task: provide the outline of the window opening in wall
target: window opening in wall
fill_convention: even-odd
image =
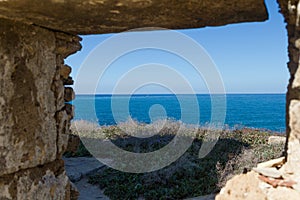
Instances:
[[[205,74],[211,74],[213,70],[199,75],[187,58],[199,56],[192,51],[183,58],[177,53],[186,46],[179,40],[169,45],[174,51],[158,48],[149,48],[135,49],[117,56],[101,74],[95,70],[82,70],[84,65],[95,68],[105,62],[104,60],[122,48],[126,40],[110,48],[101,49],[102,54],[89,58],[94,48],[101,48],[114,34],[83,36],[83,50],[75,55],[69,57],[66,62],[73,66],[73,76],[79,85],[75,88],[76,98],[73,102],[76,108],[73,130],[74,134],[78,134],[83,141],[76,152],[67,152],[65,156],[98,156],[102,162],[96,164],[98,169],[87,176],[90,183],[100,189],[92,194],[118,199],[122,198],[135,199],[142,197],[146,199],[171,198],[179,199],[217,193],[229,177],[251,168],[260,162],[280,156],[284,149],[285,117],[285,96],[288,79],[287,60],[287,35],[283,18],[275,1],[266,1],[270,18],[267,22],[235,24],[219,27],[209,27],[201,29],[179,30],[179,35],[183,35],[204,47],[202,53],[208,56],[207,66],[215,66],[218,74],[213,78],[223,84],[221,89],[210,85],[214,83],[206,80]],[[166,153],[182,152],[181,146],[173,140],[183,140],[190,137],[194,139],[189,143],[179,143],[187,149],[186,153],[179,155],[178,159],[163,163],[167,157]],[[212,106],[219,107],[226,106],[224,124],[211,124],[210,120],[221,115],[218,111],[212,114]],[[161,31],[128,33],[124,35],[131,42],[132,35],[153,39],[155,34]],[[108,140],[119,149],[115,151],[109,148],[104,152],[97,154],[97,145],[105,145]],[[81,187],[81,182],[88,179],[73,178],[81,191],[89,189]],[[137,154],[145,156],[152,154],[148,160],[133,160]],[[84,158],[86,167],[90,165],[94,166],[95,160]],[[173,151],[160,152],[170,144],[175,144]],[[212,134],[213,145],[206,143]],[[189,116],[198,116],[196,123]],[[201,148],[206,145],[210,151],[206,152]],[[87,78],[79,80],[75,78],[81,76]],[[122,41],[118,38],[112,42]],[[225,98],[226,103],[219,101]],[[98,83],[91,87],[92,82]],[[179,74],[185,79],[179,79]],[[177,138],[175,134],[182,134]],[[190,88],[194,94],[189,93]]]

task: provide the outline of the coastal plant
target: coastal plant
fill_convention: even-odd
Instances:
[[[104,190],[104,194],[108,196],[112,199],[180,199],[204,195],[218,192],[228,179],[234,175],[250,170],[258,163],[281,156],[283,149],[283,144],[267,144],[268,137],[273,134],[269,131],[249,128],[235,129],[209,130],[205,127],[198,127],[190,126],[171,120],[153,122],[155,123],[149,125],[132,121],[125,122],[119,126],[100,126],[84,122],[76,122],[77,134],[82,136],[87,136],[89,131],[93,137],[100,139],[109,139],[116,145],[125,150],[140,153],[151,152],[159,149],[168,144],[174,137],[177,132],[179,126],[184,127],[184,137],[194,137],[194,141],[187,151],[177,160],[170,165],[162,169],[151,172],[139,174],[123,172],[107,167],[89,177],[90,183],[99,185],[100,188]],[[199,159],[198,154],[204,139],[212,131],[218,131],[220,136],[216,145],[206,157]],[[135,134],[140,135],[154,134],[152,133],[158,133],[148,138],[140,138],[134,137]],[[192,134],[196,127],[197,134]]]

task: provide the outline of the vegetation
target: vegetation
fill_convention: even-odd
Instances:
[[[150,125],[142,124],[137,125],[133,120],[117,126],[111,126],[99,127],[94,124],[84,121],[75,121],[72,128],[74,132],[82,137],[90,137],[100,139],[109,139],[121,148],[128,151],[137,152],[149,152],[157,150],[169,143],[178,131],[179,126],[184,126],[184,132],[186,137],[194,137],[194,141],[188,150],[177,161],[166,167],[157,171],[142,174],[126,173],[107,167],[90,176],[90,183],[94,184],[98,184],[101,189],[104,189],[104,194],[108,196],[112,199],[180,199],[199,196],[218,192],[228,179],[237,174],[246,172],[261,162],[282,156],[284,144],[268,144],[268,137],[275,134],[269,131],[247,128],[231,130],[227,129],[221,130],[215,130],[220,134],[219,139],[211,152],[205,157],[201,159],[198,158],[198,153],[204,138],[209,133],[207,128],[197,128],[196,135],[191,136],[191,132],[195,131],[195,127],[188,126],[179,122],[169,121],[159,121]],[[149,138],[141,139],[131,136],[135,134],[148,134],[156,130],[160,130],[158,134]],[[78,151],[88,151],[81,146]]]

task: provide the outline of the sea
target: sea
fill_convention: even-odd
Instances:
[[[195,95],[187,94],[182,94],[178,95],[172,94],[145,94],[123,95],[104,95],[76,95],[76,99],[72,103],[75,107],[75,120],[85,120],[97,122],[100,125],[114,125],[127,120],[132,119],[144,123],[150,123],[156,120],[164,119],[179,120],[185,123],[192,124],[197,124],[205,126],[211,123],[221,123],[225,126],[232,129],[239,128],[255,128],[268,130],[281,133],[285,133],[285,94],[231,94],[221,95],[199,94]]]

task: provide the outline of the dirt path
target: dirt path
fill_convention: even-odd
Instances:
[[[67,174],[69,178],[76,186],[80,194],[79,199],[80,200],[99,200],[97,199],[105,200],[109,200],[109,198],[103,194],[103,191],[96,185],[89,184],[87,176],[95,172],[103,167],[104,167],[104,165],[96,159],[92,157],[74,157],[70,158],[62,158],[65,162],[65,167]]]
[[[89,184],[87,176],[94,173],[104,167],[104,165],[96,159],[92,157],[74,157],[70,158],[62,158],[65,162],[65,168],[68,176],[71,181],[75,184],[77,188],[80,193],[79,200],[109,200],[109,198],[103,194],[103,191],[96,185]],[[186,200],[212,200],[215,198],[215,194],[211,194],[213,195],[208,195],[200,197],[192,198]]]

